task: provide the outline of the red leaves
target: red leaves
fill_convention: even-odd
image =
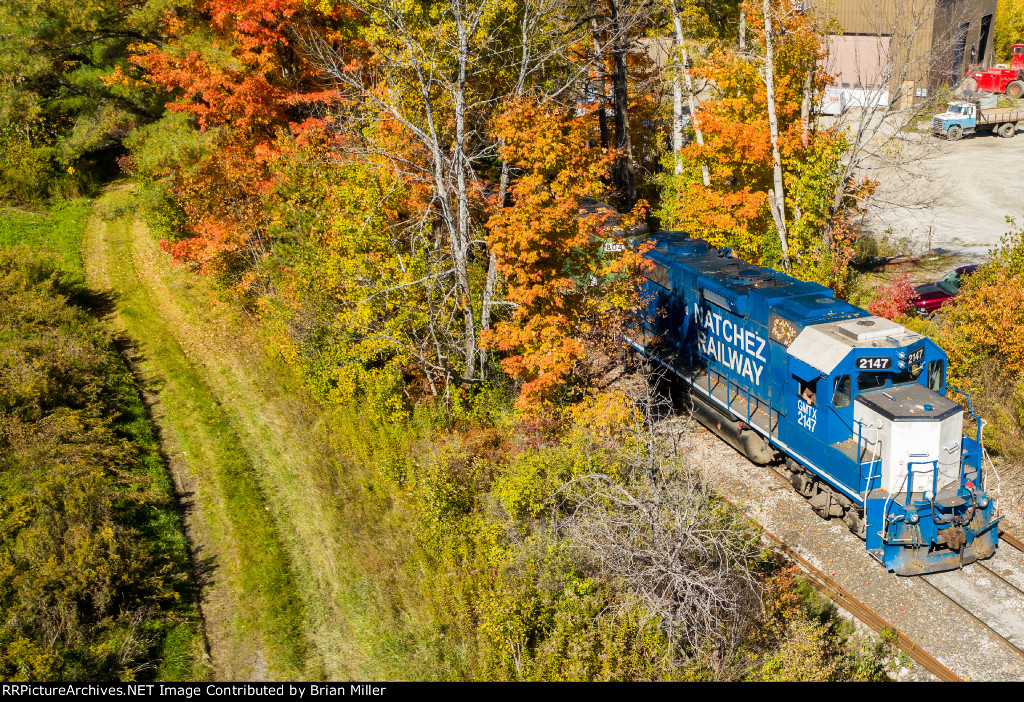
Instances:
[[[918,297],[914,290],[914,286],[909,279],[906,272],[901,272],[897,278],[890,284],[879,289],[876,294],[876,299],[868,305],[869,311],[874,315],[894,320],[907,316],[914,311],[914,302]]]
[[[200,131],[217,130],[213,149],[203,161],[187,169],[178,169],[170,178],[173,192],[188,215],[187,238],[162,245],[178,259],[192,262],[208,273],[252,265],[265,252],[263,215],[258,203],[274,182],[272,165],[281,150],[281,138],[295,133],[304,144],[311,132],[322,132],[323,120],[309,118],[313,106],[333,100],[337,93],[325,87],[315,71],[304,63],[300,53],[292,48],[290,25],[296,22],[331,36],[337,35],[344,17],[341,11],[320,12],[303,0],[200,0],[189,15],[167,15],[171,39],[161,47],[147,46],[131,60],[148,72],[150,81],[177,95],[168,107],[173,111],[192,115]]]

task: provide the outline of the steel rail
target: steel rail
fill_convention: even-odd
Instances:
[[[779,538],[762,528],[762,536],[769,540],[781,551],[784,556],[799,566],[808,577],[809,583],[820,592],[880,635],[890,631],[895,637],[898,648],[941,681],[946,682],[964,682],[961,678],[904,634],[889,624],[885,619],[855,597],[848,591],[797,553]],[[757,521],[727,498],[718,496],[735,509],[756,525]]]
[[[778,546],[788,558],[798,564],[807,575],[811,584],[831,600],[881,635],[888,631],[895,635],[898,647],[912,659],[943,682],[962,682],[963,680],[938,660],[905,635],[887,623],[885,619],[855,597],[823,572],[814,566],[779,539],[768,532],[762,532]]]
[[[799,566],[807,575],[811,585],[859,620],[880,634],[886,631],[892,632],[900,649],[941,681],[948,682],[963,682],[960,677],[905,635],[887,623],[885,619],[872,610],[837,583],[802,557],[780,539],[762,528],[762,535],[777,546],[784,556]],[[987,623],[922,576],[917,577],[921,581],[992,633],[997,639],[1015,653],[1024,657],[1024,650],[1014,644]],[[998,537],[1007,544],[1024,554],[1024,542],[1010,534],[1002,531]],[[789,479],[773,466],[763,466],[787,488],[793,489]],[[1014,589],[1023,591],[983,565],[986,570]],[[722,498],[752,521],[756,521],[723,496]],[[746,458],[738,449],[738,454]]]
[[[1006,543],[1020,552],[1024,553],[1024,542],[1007,532],[1001,531],[999,534],[999,538]]]
[[[1002,575],[989,566],[983,561],[977,561],[976,564],[980,566],[988,572],[994,577],[1009,587],[1024,595],[1024,588],[1021,587],[1011,582]],[[999,532],[999,540],[1022,553],[1024,553],[1024,543],[1012,535],[1006,532]]]
[[[1024,589],[1011,582],[997,572],[981,561],[976,561],[975,564],[978,565],[994,577],[1009,587],[1024,595]]]
[[[991,626],[963,605],[927,579],[928,575],[916,576],[931,588],[985,628],[991,632],[997,639],[1013,652],[1024,658],[1024,650],[1017,646]]]

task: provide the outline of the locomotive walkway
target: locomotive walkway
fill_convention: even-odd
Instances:
[[[1024,679],[1024,554],[1003,541],[995,557],[983,563],[966,566],[962,571],[910,578],[889,574],[869,556],[862,541],[854,536],[840,520],[825,521],[816,515],[805,500],[771,469],[754,465],[701,426],[682,415],[666,422],[665,431],[681,434],[682,452],[713,486],[810,565],[849,596],[843,607],[856,615],[857,604],[873,612],[887,624],[930,655],[955,676],[965,680],[1015,681]],[[933,678],[921,660],[910,669],[899,672],[900,680],[953,679],[941,673]]]

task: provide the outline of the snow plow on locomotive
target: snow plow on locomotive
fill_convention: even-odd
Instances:
[[[964,409],[946,397],[946,355],[932,340],[834,297],[830,289],[734,259],[728,249],[719,250],[679,232],[654,234],[655,247],[645,254],[650,263],[644,290],[648,305],[628,340],[633,347],[681,379],[693,403],[695,417],[756,463],[777,465],[820,516],[840,518],[865,541],[869,554],[897,575],[912,575],[948,570],[993,555],[997,545],[997,508],[987,493],[979,428],[974,438],[963,435]]]

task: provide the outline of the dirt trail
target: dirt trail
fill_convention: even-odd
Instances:
[[[215,680],[286,679],[319,675],[319,665],[307,666],[306,631],[296,631],[303,617],[293,592],[294,587],[270,511],[249,476],[256,461],[245,454],[248,449],[216,389],[207,383],[201,368],[191,361],[190,343],[181,343],[181,331],[162,317],[169,289],[161,286],[152,261],[139,255],[141,238],[152,244],[145,229],[126,208],[130,203],[126,189],[116,187],[97,201],[83,240],[82,255],[87,282],[95,290],[109,293],[113,302],[108,321],[114,329],[125,334],[133,344],[131,363],[147,386],[147,395],[184,513],[185,526],[203,591],[201,605]],[[251,575],[263,570],[280,575],[274,580],[261,582]]]
[[[171,262],[141,221],[116,209],[128,193],[112,191],[98,201],[82,250],[91,287],[112,291],[119,299],[114,321],[130,334],[142,350],[141,367],[148,378],[162,387],[151,400],[178,488],[193,505],[186,516],[189,537],[201,561],[211,558],[222,565],[240,561],[248,534],[230,534],[234,526],[224,516],[226,507],[210,466],[239,457],[218,456],[216,449],[226,432],[252,472],[293,577],[295,607],[302,612],[301,632],[305,676],[338,680],[371,676],[376,672],[372,654],[353,642],[369,629],[362,620],[373,615],[359,608],[361,582],[357,558],[331,486],[337,458],[326,447],[317,427],[318,415],[297,387],[285,387],[286,374],[273,364],[243,317],[229,307],[212,300],[202,281]],[[220,578],[216,573],[205,588],[203,607],[217,678],[254,680],[265,662],[275,659],[263,636],[244,635],[253,628],[251,595],[225,571]],[[182,387],[155,348],[175,347],[202,387]],[[211,424],[167,412],[168,393],[176,393],[177,414],[208,398],[219,418]],[[295,672],[269,667],[268,677],[288,677]],[[103,219],[103,210],[120,213],[116,226]],[[148,313],[157,323],[137,324]],[[132,301],[124,292],[133,287]]]

